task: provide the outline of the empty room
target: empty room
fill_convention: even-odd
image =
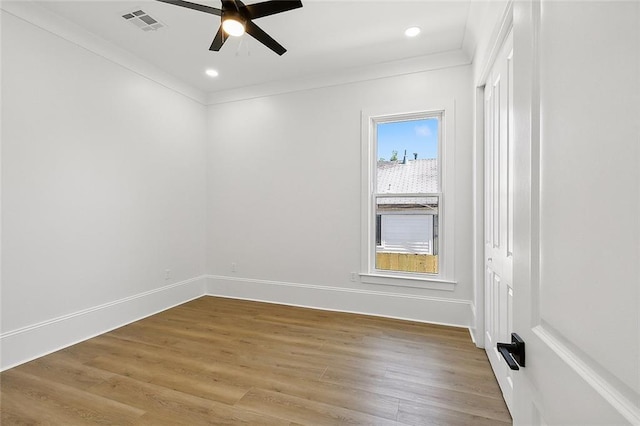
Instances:
[[[640,2],[634,1],[488,0],[254,0],[78,0],[0,1],[0,190],[0,424],[5,425],[441,425],[640,425]]]

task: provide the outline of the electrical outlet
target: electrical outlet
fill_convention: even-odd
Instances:
[[[237,263],[233,262],[232,264],[231,262],[231,272],[237,272]]]
[[[165,272],[165,280],[169,280],[171,277],[171,271],[170,269],[166,269]]]
[[[352,272],[351,275],[350,279],[352,282],[356,282],[358,278],[358,273],[356,272]]]

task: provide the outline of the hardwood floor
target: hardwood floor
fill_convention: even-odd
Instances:
[[[203,297],[4,372],[0,374],[1,425],[53,424],[58,425],[104,424],[109,425],[344,425],[511,425],[511,420],[484,352],[473,345],[467,330],[388,319],[210,297]]]

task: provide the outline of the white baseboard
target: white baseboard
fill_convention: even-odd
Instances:
[[[80,342],[204,295],[206,276],[200,276],[150,291],[73,313],[4,333],[0,334],[0,371],[5,370]]]
[[[395,293],[282,282],[221,276],[208,275],[206,289],[207,295],[304,307],[316,309],[354,313],[468,328],[472,323],[471,302],[463,300],[401,294]]]
[[[153,290],[0,334],[0,372],[5,370],[99,335],[133,322],[205,295],[273,303],[324,310],[355,313],[468,328],[472,325],[472,307],[470,301],[385,292],[272,281],[208,275],[203,275]]]

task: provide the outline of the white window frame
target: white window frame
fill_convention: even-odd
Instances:
[[[361,267],[360,278],[363,283],[411,287],[450,291],[454,291],[456,283],[454,276],[454,240],[455,196],[454,192],[455,172],[454,156],[455,150],[455,104],[452,100],[419,105],[401,105],[362,110],[361,119],[361,169],[362,173],[361,180]],[[438,157],[439,161],[439,192],[435,194],[419,194],[439,197],[439,221],[438,274],[431,274],[381,270],[375,269],[376,237],[376,211],[375,207],[377,166],[377,123],[414,120],[431,117],[440,116]]]

